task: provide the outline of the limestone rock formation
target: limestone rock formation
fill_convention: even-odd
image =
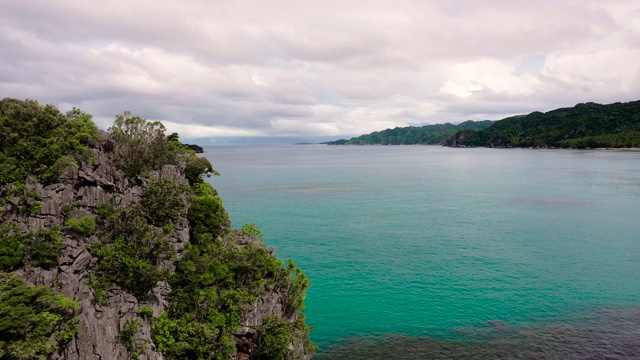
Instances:
[[[79,318],[80,333],[54,358],[75,360],[94,359],[128,359],[132,356],[117,339],[127,320],[139,318],[138,313],[141,308],[151,308],[155,316],[167,311],[170,286],[166,281],[159,282],[147,296],[139,299],[115,285],[108,289],[108,303],[104,304],[97,300],[94,290],[89,286],[91,270],[97,261],[88,248],[104,234],[99,225],[97,230],[91,237],[64,231],[64,246],[57,265],[49,270],[33,266],[28,263],[14,272],[32,285],[46,285],[79,303],[80,307],[76,314]],[[93,164],[84,164],[77,169],[68,168],[60,178],[60,182],[46,186],[37,183],[33,177],[27,179],[26,192],[33,191],[42,203],[38,213],[27,213],[20,211],[21,201],[20,197],[10,197],[2,207],[2,221],[6,224],[15,224],[23,232],[40,230],[58,226],[65,229],[65,218],[78,218],[88,215],[97,216],[100,208],[108,204],[121,206],[140,201],[146,186],[144,177],[141,184],[131,183],[120,170],[116,168],[101,147],[92,149],[95,160]],[[255,346],[251,344],[254,333],[261,324],[264,317],[276,315],[291,323],[297,321],[297,313],[285,316],[283,295],[273,291],[264,295],[244,311],[240,327],[235,333],[239,351],[236,359],[250,359],[252,350]],[[151,336],[151,321],[143,321],[138,335],[140,340],[148,345],[140,354],[139,359],[159,360],[165,357],[155,349]],[[185,245],[190,241],[188,225],[174,227],[168,236],[178,260]],[[183,183],[188,183],[179,167],[172,165],[165,165],[150,174],[148,178],[170,179]],[[263,246],[257,238],[239,236],[238,247],[257,242]],[[103,138],[102,147],[109,145]],[[309,358],[303,354],[301,358]]]

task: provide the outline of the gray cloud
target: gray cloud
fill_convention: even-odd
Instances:
[[[274,0],[267,2],[253,0],[119,1],[0,1],[0,49],[4,63],[0,70],[0,97],[31,98],[66,109],[75,106],[93,114],[100,126],[107,128],[116,114],[128,110],[141,116],[165,122],[170,131],[177,131],[187,137],[254,136],[350,136],[397,126],[463,121],[469,119],[494,119],[588,101],[607,102],[636,100],[640,90],[640,4],[634,0],[586,1],[463,0],[323,1]]]

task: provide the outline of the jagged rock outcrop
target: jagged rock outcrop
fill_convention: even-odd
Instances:
[[[79,318],[80,333],[54,359],[82,360],[87,359],[128,359],[132,357],[118,339],[121,330],[129,319],[139,319],[138,313],[141,308],[151,308],[155,316],[167,311],[170,285],[164,281],[158,283],[146,297],[138,298],[115,285],[108,289],[108,303],[102,305],[89,285],[90,275],[98,260],[89,250],[90,245],[100,240],[104,232],[99,226],[97,231],[88,237],[65,231],[63,237],[63,250],[56,267],[48,270],[33,266],[28,263],[14,272],[32,285],[45,285],[78,302],[80,306],[76,314]],[[65,219],[98,214],[101,207],[110,204],[120,207],[142,200],[146,184],[144,177],[140,184],[133,184],[114,165],[100,147],[92,150],[95,162],[91,164],[84,164],[76,169],[67,169],[60,178],[60,182],[46,186],[37,183],[33,177],[28,178],[26,192],[34,192],[42,205],[36,213],[26,213],[20,210],[22,200],[18,197],[8,199],[3,207],[2,219],[4,223],[15,224],[21,232],[36,231],[57,226],[65,228]],[[235,332],[239,351],[236,359],[249,359],[252,348],[251,341],[256,330],[262,323],[264,317],[276,315],[282,317],[288,324],[297,321],[297,313],[286,316],[282,294],[273,291],[267,293],[246,309],[239,329]],[[158,360],[165,358],[155,348],[151,336],[151,321],[143,321],[138,336],[149,347],[141,352],[139,359]],[[188,224],[179,224],[167,235],[179,261],[185,244],[190,242]],[[180,183],[188,183],[179,167],[172,165],[165,165],[150,174],[148,178],[171,179]],[[239,237],[238,247],[260,240],[249,237]],[[109,145],[103,137],[102,147]]]
[[[99,230],[95,235],[85,238],[67,234],[64,238],[64,248],[57,267],[47,270],[27,265],[15,272],[33,285],[43,285],[50,286],[66,296],[79,302],[80,308],[78,312],[80,332],[57,358],[64,359],[125,359],[130,357],[125,348],[118,343],[118,335],[126,320],[136,317],[139,309],[143,307],[151,307],[157,315],[166,310],[168,293],[171,291],[167,283],[161,283],[153,289],[152,293],[141,301],[117,287],[109,290],[109,305],[100,305],[88,283],[90,271],[96,260],[88,250],[88,246],[97,241],[100,235]],[[143,187],[130,185],[123,173],[115,168],[104,153],[95,148],[94,155],[96,160],[95,164],[84,164],[78,169],[70,169],[61,176],[61,182],[44,187],[30,178],[27,183],[27,191],[35,191],[42,204],[38,214],[24,214],[18,211],[18,201],[6,203],[4,221],[18,225],[21,231],[36,231],[56,226],[64,226],[65,212],[72,212],[72,216],[78,217],[82,214],[96,214],[99,207],[103,206],[109,201],[123,205],[139,200],[144,192]],[[150,326],[145,322],[141,330],[142,339],[152,346],[139,358],[144,359],[163,359],[162,355],[154,351],[150,337]],[[180,172],[174,165],[164,165],[155,175],[162,178],[176,178]],[[184,243],[189,241],[188,230],[177,229],[170,234],[171,243]]]

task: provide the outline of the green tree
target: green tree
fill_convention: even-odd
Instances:
[[[224,208],[221,199],[217,196],[202,196],[194,199],[188,211],[188,217],[192,241],[198,242],[207,237],[215,239],[216,237],[221,236],[230,229],[231,225],[227,212]]]
[[[54,105],[41,105],[32,100],[21,100],[6,98],[0,101],[0,159],[0,186],[10,183],[23,184],[29,174],[37,175],[39,182],[46,185],[56,182],[66,167],[77,166],[82,162],[89,162],[93,159],[89,147],[97,143],[99,136],[97,127],[91,120],[91,116],[75,108],[65,116]]]
[[[151,122],[138,116],[133,116],[128,111],[116,116],[113,126],[108,129],[111,134],[111,138],[113,142],[112,156],[117,167],[121,169],[131,180],[144,173],[153,170],[160,165],[169,164],[179,165],[186,155],[187,151],[172,145],[173,141],[169,140],[165,134],[166,129],[161,122]]]
[[[203,177],[209,177],[212,175],[219,175],[219,173],[213,169],[213,167],[209,160],[203,157],[199,157],[194,155],[187,160],[185,168],[185,176],[188,180],[191,185],[204,182]]]
[[[292,342],[291,334],[293,330],[291,325],[285,322],[280,318],[276,316],[263,318],[263,324],[258,327],[256,331],[257,342],[256,357],[261,360],[286,360],[290,359],[290,352],[289,347]]]
[[[22,234],[18,231],[16,226],[6,225],[0,226],[0,271],[10,271],[23,263],[24,256],[29,244],[29,237]]]
[[[73,313],[78,309],[78,304],[60,294],[56,294],[49,288],[45,286],[28,286],[23,279],[7,273],[0,272],[0,359],[45,359],[54,354],[58,347],[64,345],[75,336],[78,330],[77,319],[73,317]]]
[[[160,229],[149,225],[147,221],[147,215],[139,204],[132,204],[114,213],[113,217],[107,220],[108,233],[102,241],[92,245],[91,250],[98,258],[97,273],[112,282],[120,285],[137,297],[145,296],[155,285],[159,281],[168,279],[170,271],[162,266],[173,257],[174,253],[164,231]]]
[[[144,211],[152,221],[155,226],[161,227],[168,224],[174,223],[180,219],[185,218],[186,214],[186,202],[185,198],[189,190],[188,186],[182,185],[171,179],[165,179],[153,178],[148,181],[146,189],[141,201],[143,206]]]

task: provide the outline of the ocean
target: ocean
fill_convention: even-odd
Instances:
[[[306,301],[307,322],[315,328],[310,336],[320,347],[317,359],[498,358],[621,358],[640,358],[640,151],[450,148],[435,146],[350,146],[292,145],[288,146],[233,146],[205,147],[205,153],[221,176],[209,179],[219,193],[235,227],[254,222],[262,231],[264,240],[282,259],[293,259],[312,281]]]

